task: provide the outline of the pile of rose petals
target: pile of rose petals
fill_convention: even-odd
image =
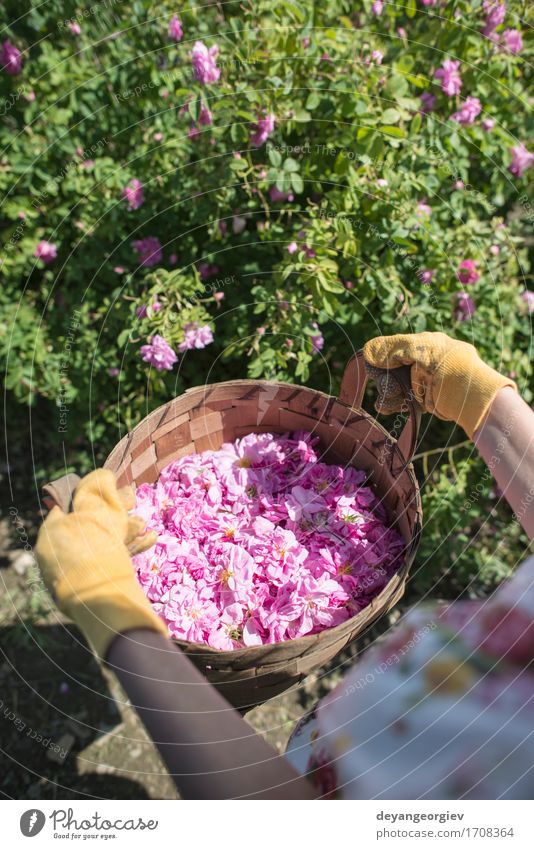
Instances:
[[[137,577],[153,607],[167,625],[171,636],[225,650],[289,640],[336,626],[366,607],[402,563],[403,541],[396,530],[387,526],[384,508],[366,482],[365,472],[321,462],[315,449],[318,440],[303,431],[292,435],[251,434],[217,450],[189,456],[169,463],[156,483],[138,486],[135,512],[144,518],[148,528],[159,533],[155,547],[133,558]]]

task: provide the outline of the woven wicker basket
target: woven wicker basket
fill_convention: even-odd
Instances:
[[[353,465],[368,472],[371,485],[384,503],[391,521],[396,525],[406,544],[404,564],[370,605],[348,621],[318,634],[280,643],[229,651],[222,651],[180,640],[175,640],[206,676],[236,707],[245,708],[262,702],[300,681],[310,672],[330,660],[372,622],[393,606],[403,593],[405,581],[417,547],[422,518],[418,485],[410,460],[416,441],[419,423],[418,409],[412,401],[407,401],[410,416],[398,443],[361,407],[367,376],[361,355],[357,354],[347,366],[339,399],[308,388],[264,381],[240,380],[194,388],[151,413],[129,434],[120,441],[104,465],[116,473],[119,485],[156,481],[162,469],[174,459],[209,449],[218,449],[224,443],[253,432],[276,432],[307,430],[320,437],[321,461]]]

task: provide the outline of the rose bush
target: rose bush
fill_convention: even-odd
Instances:
[[[529,401],[530,312],[534,301],[525,233],[533,213],[527,194],[534,144],[528,107],[532,45],[525,3],[409,1],[404,5],[328,0],[319,7],[291,0],[211,5],[103,0],[90,6],[55,0],[34,8],[27,0],[1,9],[3,30],[0,55],[1,167],[3,242],[0,271],[1,340],[8,404],[39,405],[40,423],[57,452],[42,475],[64,468],[63,457],[80,471],[103,459],[110,447],[151,409],[194,384],[247,376],[303,382],[336,393],[346,360],[367,339],[377,334],[439,329],[474,343],[489,363],[514,375]],[[474,487],[480,468],[453,426],[435,421],[426,424],[421,449],[427,463],[425,553],[419,562],[426,586],[450,568],[450,552],[441,544],[450,504],[444,490],[464,474]],[[505,507],[489,560],[477,529],[487,526],[491,480],[461,520],[472,568],[462,585],[483,586],[506,573],[525,543]],[[431,465],[457,443],[444,473]],[[502,534],[516,541],[499,549]]]

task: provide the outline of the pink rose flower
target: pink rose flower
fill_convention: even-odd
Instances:
[[[526,290],[521,295],[522,300],[526,303],[529,314],[532,314],[534,311],[534,292]]]
[[[293,241],[288,244],[287,249],[287,250],[289,254],[294,254],[298,249],[298,247],[297,242]]]
[[[219,80],[221,72],[216,63],[216,58],[219,52],[218,46],[214,45],[209,48],[201,41],[196,41],[190,54],[193,67],[194,78],[204,84],[214,83]]]
[[[417,203],[415,211],[417,218],[421,219],[425,219],[430,217],[432,213],[432,209],[423,199]]]
[[[168,34],[170,39],[176,42],[180,42],[183,37],[183,31],[181,23],[177,15],[173,14],[169,24],[168,30]]]
[[[203,105],[200,111],[199,118],[199,125],[209,126],[213,124],[213,117],[211,112],[207,106]]]
[[[468,294],[461,292],[455,294],[456,302],[454,313],[454,316],[457,321],[464,321],[472,318],[476,310],[476,306],[474,301]]]
[[[475,97],[467,97],[458,112],[454,113],[451,117],[451,119],[465,126],[473,124],[476,118],[481,113],[481,107],[480,100]]]
[[[377,17],[381,15],[383,10],[383,4],[382,0],[374,0],[374,1],[371,8],[373,15],[377,16]]]
[[[256,147],[259,147],[265,143],[274,130],[275,124],[275,115],[272,113],[267,113],[264,117],[258,118],[256,125],[254,125],[254,131],[250,138],[251,144]]]
[[[419,276],[423,284],[428,285],[431,283],[433,278],[435,274],[435,269],[427,269],[420,271]]]
[[[213,342],[213,334],[209,325],[199,326],[197,322],[188,323],[184,328],[184,338],[177,349],[182,353],[188,350],[197,349],[202,349]]]
[[[310,340],[312,344],[312,353],[315,354],[319,352],[323,349],[324,345],[324,338],[316,322],[314,322],[311,326],[317,332],[310,336]]]
[[[201,280],[205,281],[216,275],[220,272],[220,268],[216,265],[203,261],[198,263],[197,267]]]
[[[143,239],[136,240],[132,243],[132,247],[135,253],[137,253],[139,257],[139,262],[141,266],[152,267],[162,260],[162,250],[160,240],[156,237],[147,237]]]
[[[275,202],[280,201],[288,201],[290,202],[294,200],[294,195],[290,192],[287,193],[279,191],[277,187],[274,186],[270,189],[269,193],[271,201]]]
[[[21,71],[22,67],[22,55],[18,48],[7,39],[3,44],[0,50],[0,62],[2,69],[6,71],[6,73],[12,76],[18,75]]]
[[[505,50],[513,54],[517,54],[521,52],[523,45],[522,36],[520,30],[508,29],[501,34],[501,44]]]
[[[440,68],[435,72],[434,77],[441,80],[442,89],[445,94],[452,96],[458,95],[462,87],[462,80],[459,72],[460,62],[455,60],[446,59]]]
[[[140,181],[134,178],[130,182],[123,190],[122,195],[127,202],[130,210],[136,210],[144,203],[144,194],[143,187]]]
[[[41,240],[38,244],[34,252],[34,257],[42,260],[46,264],[51,263],[57,256],[57,247],[56,245],[45,240]]]
[[[461,262],[458,268],[457,275],[459,281],[466,285],[470,285],[475,283],[480,279],[480,274],[477,269],[477,262],[471,259],[466,259]]]
[[[498,26],[503,23],[506,13],[506,5],[503,3],[496,2],[496,0],[484,0],[483,9],[486,16],[485,25],[481,33],[487,37],[491,37]]]
[[[76,22],[73,22],[69,23],[69,29],[72,34],[76,36],[82,35],[81,34],[81,29],[80,25]]]
[[[493,129],[495,125],[495,121],[490,118],[486,118],[481,121],[481,125],[483,129],[487,132],[489,132]]]
[[[529,169],[534,161],[534,155],[527,150],[524,144],[522,143],[511,148],[512,157],[512,161],[508,169],[516,177],[521,177],[525,171]]]
[[[381,65],[383,60],[383,54],[382,52],[378,50],[374,50],[371,54],[371,58],[377,65]]]
[[[436,104],[437,99],[435,95],[430,92],[426,91],[421,94],[420,98],[421,102],[421,107],[420,112],[423,114],[427,114],[433,110]]]
[[[164,338],[156,334],[151,339],[150,343],[145,345],[141,346],[140,351],[143,360],[153,366],[159,371],[172,370],[173,366],[177,361],[177,355]]]

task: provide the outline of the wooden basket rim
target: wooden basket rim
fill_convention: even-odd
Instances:
[[[243,385],[248,384],[274,386],[310,392],[320,397],[333,400],[347,409],[359,415],[363,415],[365,419],[371,422],[387,439],[394,447],[404,461],[407,461],[398,446],[398,440],[388,432],[386,428],[373,416],[361,407],[354,407],[348,404],[339,397],[304,385],[300,385],[279,381],[247,378],[228,381],[222,381],[188,388],[180,395],[176,396],[149,413],[130,431],[125,434],[114,447],[106,459],[104,466],[121,442],[125,440],[129,441],[135,432],[143,426],[148,419],[157,413],[166,409],[170,403],[184,396],[200,391],[211,390],[221,386]],[[418,483],[412,461],[405,463],[404,471],[407,471],[417,492],[418,505],[420,509],[420,497]]]

